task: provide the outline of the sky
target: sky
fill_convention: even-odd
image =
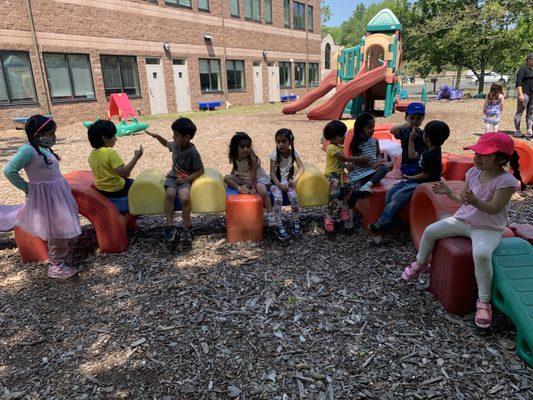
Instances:
[[[326,26],[337,26],[339,25],[350,16],[358,3],[362,3],[367,6],[380,0],[359,0],[361,1],[353,0],[325,0],[325,4],[330,6],[332,11],[332,17],[326,24]]]

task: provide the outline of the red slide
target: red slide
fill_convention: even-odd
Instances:
[[[336,93],[330,98],[322,104],[311,110],[307,115],[309,119],[316,120],[328,120],[339,119],[342,115],[345,107],[348,102],[373,86],[386,79],[386,65],[384,65],[358,76],[349,82],[341,86],[337,87]]]
[[[308,93],[304,95],[299,99],[283,107],[282,112],[285,114],[293,114],[308,107],[317,100],[325,95],[330,91],[337,86],[337,70],[334,70],[329,74],[320,82],[319,86]]]

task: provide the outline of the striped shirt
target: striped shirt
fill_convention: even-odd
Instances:
[[[361,151],[353,156],[369,156],[370,160],[369,163],[375,163],[378,161],[376,155],[377,150],[378,142],[375,138],[369,138],[367,141],[359,144],[359,150]],[[361,164],[355,164],[354,162],[353,166],[354,166],[353,170],[349,174],[349,176],[352,181],[356,181],[374,173],[376,170],[368,166],[367,163]]]

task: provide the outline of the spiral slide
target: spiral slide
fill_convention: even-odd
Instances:
[[[336,93],[330,98],[322,104],[311,110],[307,115],[309,119],[318,120],[330,120],[339,119],[342,115],[345,107],[348,102],[373,86],[386,79],[387,66],[385,65],[364,73],[347,83],[337,87]]]
[[[303,96],[299,99],[283,107],[282,112],[285,114],[293,114],[306,108],[316,101],[320,98],[324,96],[337,86],[337,70],[334,70],[329,74],[320,82],[319,86]]]

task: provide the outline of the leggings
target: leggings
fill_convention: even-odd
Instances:
[[[526,112],[526,129],[528,134],[531,134],[533,129],[533,93],[524,93],[524,102],[517,100],[517,108],[514,120],[516,131],[520,131],[521,119],[525,110]]]
[[[68,239],[52,239],[48,241],[48,255],[50,263],[55,264],[63,263],[71,267],[73,260],[73,249],[76,242],[78,238],[70,238]]]
[[[272,185],[270,190],[274,198],[273,211],[275,215],[278,220],[280,219],[281,210],[283,201],[283,192],[276,185]],[[289,187],[287,194],[292,210],[292,220],[298,220],[299,204],[298,206],[296,191],[294,187]],[[284,180],[283,184],[287,184]]]
[[[443,238],[457,236],[462,236],[471,238],[476,281],[478,286],[478,296],[481,302],[490,302],[491,298],[492,290],[493,269],[492,264],[492,255],[494,251],[498,246],[501,240],[502,235],[501,231],[469,227],[465,222],[454,217],[450,217],[429,225],[425,230],[422,237],[419,250],[417,257],[417,262],[421,264],[427,263],[434,247],[436,241]]]

